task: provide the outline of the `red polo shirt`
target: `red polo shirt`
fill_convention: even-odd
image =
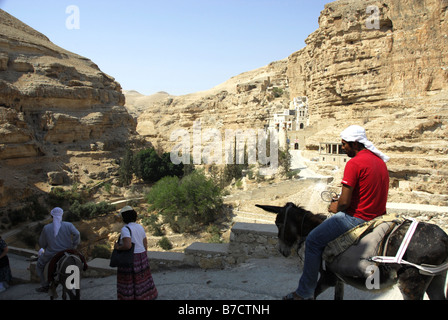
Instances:
[[[347,162],[344,173],[342,184],[354,187],[350,206],[346,211],[346,213],[355,217],[368,221],[385,214],[389,187],[389,176],[386,164],[383,160],[368,150],[362,150],[353,158]]]

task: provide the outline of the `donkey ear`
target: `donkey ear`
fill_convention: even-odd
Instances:
[[[283,207],[274,206],[260,205],[255,205],[255,206],[264,210],[268,212],[271,212],[277,214],[281,212],[281,209],[283,209]]]

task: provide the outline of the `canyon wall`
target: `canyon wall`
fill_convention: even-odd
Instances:
[[[13,203],[20,204],[20,200],[38,192],[39,185],[48,182],[50,172],[58,172],[60,177],[76,182],[80,177],[91,170],[84,166],[90,165],[104,171],[113,162],[111,153],[121,147],[135,133],[136,123],[124,108],[125,99],[120,86],[113,78],[105,74],[91,61],[54,45],[48,38],[0,9],[0,207]],[[102,161],[111,162],[103,168],[99,165]]]
[[[267,123],[268,117],[289,107],[289,89],[286,75],[287,65],[287,59],[273,62],[264,67],[243,73],[209,90],[182,96],[173,96],[157,94],[153,96],[136,96],[135,92],[126,93],[127,100],[126,107],[131,111],[140,110],[136,117],[138,121],[137,131],[154,145],[168,152],[178,142],[170,140],[171,133],[176,130],[181,129],[187,130],[192,135],[193,124],[199,121],[204,133],[209,128],[220,130],[223,140],[225,129],[263,129]],[[155,102],[155,97],[159,98]]]
[[[378,147],[392,158],[388,165],[393,183],[405,186],[404,191],[420,191],[431,195],[448,194],[448,145],[446,140],[448,126],[448,0],[397,0],[367,1],[341,0],[327,4],[319,17],[319,28],[306,39],[306,47],[290,56],[287,73],[292,97],[305,95],[309,97],[310,122],[318,132],[307,140],[307,150],[317,150],[319,141],[339,141],[339,134],[347,125],[358,124],[366,128],[369,137]],[[377,28],[371,26],[375,11],[367,10],[368,6],[375,6],[378,14]]]

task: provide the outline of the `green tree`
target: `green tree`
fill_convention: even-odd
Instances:
[[[281,174],[287,176],[291,168],[291,155],[289,151],[289,146],[287,143],[286,146],[284,149],[279,149],[279,165],[281,169]]]
[[[128,145],[125,150],[124,157],[121,159],[118,173],[119,175],[119,180],[124,186],[128,186],[131,182],[133,177],[134,171],[134,156],[132,151]]]
[[[169,153],[165,153],[160,157],[155,150],[152,148],[143,150],[137,153],[134,159],[134,168],[135,174],[146,182],[156,182],[162,178],[166,176],[176,176],[178,177],[183,175],[183,164],[176,165],[171,162]]]

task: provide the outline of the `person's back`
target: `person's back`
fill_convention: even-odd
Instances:
[[[342,183],[354,188],[351,201],[350,206],[347,210],[348,214],[361,219],[368,221],[385,214],[389,187],[389,176],[387,166],[383,160],[368,150],[362,150],[353,158],[348,162],[346,166]]]
[[[52,223],[45,226],[38,244],[43,248],[45,248],[45,256],[51,257],[60,252],[63,251],[76,248],[76,246],[80,243],[80,239],[78,230],[72,224],[68,222],[62,222],[58,233],[55,237]]]
[[[44,273],[45,267],[57,253],[71,249],[75,249],[80,242],[80,233],[74,226],[72,223],[62,221],[63,211],[61,208],[55,208],[50,212],[53,218],[53,222],[45,226],[42,231],[39,240],[39,244],[43,253],[39,255],[37,262],[36,271],[40,279],[41,287],[36,289],[37,292],[47,292],[49,286]]]

